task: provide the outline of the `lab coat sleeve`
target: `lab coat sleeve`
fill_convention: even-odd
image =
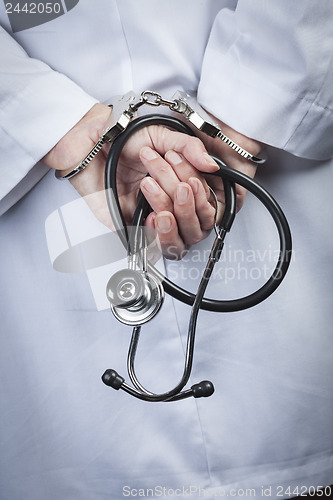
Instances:
[[[330,158],[333,153],[333,2],[329,0],[314,1],[294,0],[239,0],[235,11],[223,8],[216,17],[206,49],[198,92],[198,100],[208,111],[239,132],[262,142],[290,152],[298,156],[318,160]]]
[[[97,101],[64,75],[52,70],[48,65],[30,57],[10,35],[0,27],[0,174],[1,178],[0,187],[0,215],[28,191],[45,173],[46,167],[41,164],[36,164],[86,113]]]

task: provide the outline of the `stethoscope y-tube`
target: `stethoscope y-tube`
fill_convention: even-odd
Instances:
[[[128,385],[123,378],[113,369],[106,370],[102,377],[103,382],[117,390],[121,389],[137,398],[151,402],[180,400],[192,396],[197,398],[210,396],[214,391],[214,386],[210,381],[203,381],[187,390],[182,391],[189,379],[192,369],[197,317],[200,309],[217,312],[228,312],[244,310],[261,302],[271,295],[281,283],[289,267],[292,247],[291,235],[288,223],[280,207],[271,195],[261,186],[251,178],[226,166],[219,158],[213,157],[220,169],[212,174],[221,177],[224,186],[225,198],[225,208],[221,220],[216,228],[216,237],[196,295],[176,285],[149,263],[143,273],[133,274],[133,270],[123,276],[119,272],[115,278],[111,278],[112,284],[108,291],[111,307],[121,321],[134,326],[130,344],[127,363],[128,373],[133,386]],[[230,300],[216,300],[203,297],[215,264],[219,259],[226,235],[230,230],[236,215],[236,195],[235,184],[241,185],[258,198],[270,213],[275,223],[280,238],[280,252],[275,268],[266,283],[255,292],[241,298]],[[159,282],[166,293],[192,307],[189,323],[183,375],[178,384],[171,390],[161,394],[155,394],[142,387],[135,373],[134,364],[141,327],[140,321],[136,326],[131,320],[127,321],[130,313],[140,318],[136,310],[142,308],[144,294],[150,303],[146,308],[145,314],[150,318],[150,308],[153,309],[153,298],[160,297]],[[152,125],[161,125],[183,133],[194,135],[193,131],[184,123],[173,117],[162,115],[149,115],[135,119],[113,143],[106,162],[105,183],[107,202],[115,228],[130,258],[140,251],[140,245],[144,244],[142,233],[139,229],[143,224],[151,209],[140,191],[138,198],[138,205],[133,217],[131,233],[127,229],[118,198],[116,177],[118,162],[122,151],[129,137],[142,128]],[[116,308],[112,304],[114,300],[113,288],[118,286],[118,290],[131,288],[136,302],[128,302],[122,297],[117,296]]]

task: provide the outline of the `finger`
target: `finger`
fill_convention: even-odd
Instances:
[[[214,192],[218,198],[219,199],[219,201],[222,196],[224,197],[224,186],[222,178],[220,176],[210,175],[205,175],[205,179],[208,185]]]
[[[209,156],[202,142],[199,138],[187,135],[187,134],[171,131],[164,127],[149,127],[150,131],[150,135],[155,148],[161,155],[165,155],[167,151],[172,150],[182,154],[198,171],[211,172],[218,170],[218,166],[214,160]]]
[[[174,204],[174,214],[176,218],[179,232],[185,244],[192,245],[202,240],[205,235],[204,234],[201,228],[200,222],[196,212],[193,192],[190,186],[186,183],[179,183],[176,190]]]
[[[168,163],[172,166],[175,173],[180,181],[187,182],[189,178],[194,177],[200,180],[204,188],[206,195],[207,201],[210,196],[210,191],[207,183],[203,175],[195,168],[183,157],[176,152],[171,150],[166,153],[164,157]]]
[[[147,217],[144,224],[145,230],[145,237],[146,235],[148,245],[155,242],[157,237],[156,229],[155,228],[155,224],[156,212],[151,212]]]
[[[257,165],[254,164],[250,162],[246,162],[246,164],[244,161],[237,164],[236,163],[234,168],[252,178],[254,178],[257,169]],[[238,211],[242,208],[242,207],[245,201],[245,199],[247,194],[247,190],[243,187],[239,185],[236,185],[237,212]]]
[[[149,177],[146,177],[141,181],[140,186],[141,190],[149,204],[155,212],[166,211],[173,212],[173,204],[170,198],[153,178]]]
[[[156,212],[151,212],[147,217],[145,221],[145,227],[146,227],[150,229],[155,230],[155,224]],[[148,233],[149,239],[148,237],[149,242],[152,241],[151,234],[154,234],[150,231],[148,231]],[[156,233],[155,236],[156,238]]]
[[[155,227],[157,231],[162,252],[166,258],[173,260],[177,260],[183,257],[187,252],[185,244],[179,234],[176,220],[173,214],[169,212],[164,211],[157,214],[155,218]]]
[[[194,196],[195,208],[197,216],[199,220],[200,224],[202,230],[206,231],[210,230],[214,226],[216,210],[207,199],[205,190],[202,184],[199,179],[195,178],[190,178],[188,182],[192,189]]]
[[[155,225],[156,213],[152,211],[148,216],[145,221],[145,233],[147,240],[148,245],[147,252],[148,261],[152,264],[156,264],[162,255],[162,254]]]
[[[145,146],[140,151],[140,158],[144,166],[145,166],[152,178],[154,178],[157,182],[163,189],[170,198],[173,199],[173,195],[176,187],[179,182],[179,180],[176,174],[170,164],[166,161],[155,151],[151,147]]]

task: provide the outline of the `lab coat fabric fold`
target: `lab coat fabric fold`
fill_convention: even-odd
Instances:
[[[333,11],[331,2],[291,2],[218,0],[189,1],[82,0],[50,22],[13,33],[4,3],[0,3],[1,35],[0,72],[1,232],[0,467],[0,500],[117,500],[124,497],[181,498],[251,497],[287,498],[333,482],[332,307],[332,232],[328,224],[332,213],[332,85]],[[148,88],[170,98],[177,89],[198,91],[198,101],[210,112],[239,131],[268,145],[269,162],[258,170],[257,178],[282,206],[292,229],[294,253],[285,282],[269,299],[251,310],[228,314],[200,312],[191,385],[206,378],[213,381],[216,390],[212,398],[150,405],[104,386],[99,377],[111,366],[125,376],[130,329],[116,321],[108,309],[104,291],[111,272],[122,267],[124,256],[116,245],[109,262],[78,270],[74,265],[86,242],[111,236],[82,204],[69,182],[58,182],[39,159],[95,104],[132,90],[139,92]],[[271,219],[254,198],[248,196],[231,232],[207,293],[220,299],[252,293],[275,263],[278,242]],[[136,370],[143,384],[153,391],[165,391],[177,383],[183,368],[189,308],[167,296],[159,315],[143,327]],[[166,274],[185,288],[195,290],[213,234],[179,262],[158,262]],[[66,272],[56,272],[57,266],[63,257],[68,265]]]
[[[263,142],[303,157],[315,159],[326,159],[332,157],[332,69],[333,65],[331,20],[332,20],[332,5],[324,1],[320,6],[323,10],[312,10],[311,2],[293,2],[292,8],[288,8],[286,2],[269,2],[261,0],[250,3],[245,0],[239,2],[235,11],[221,11],[215,20],[205,54],[199,88],[199,100],[211,112],[225,117],[228,124],[245,135],[259,139]],[[325,29],[321,33],[313,27],[317,25]],[[322,20],[326,14],[327,30]],[[285,36],[281,36],[282,25]]]

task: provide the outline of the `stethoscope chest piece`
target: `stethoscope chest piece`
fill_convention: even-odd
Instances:
[[[161,282],[157,277],[152,274],[147,272],[129,269],[125,269],[115,273],[108,282],[106,289],[106,294],[110,303],[111,311],[118,320],[123,323],[130,326],[142,325],[152,319],[158,312],[163,302],[164,296],[164,290]]]
[[[152,125],[161,125],[193,136],[193,131],[182,122],[172,117],[161,115],[147,115],[132,122],[113,143],[107,159],[105,177],[106,196],[112,220],[119,236],[127,251],[128,268],[117,272],[110,278],[106,288],[107,297],[114,315],[120,322],[133,327],[127,360],[127,369],[132,385],[126,384],[125,379],[112,369],[106,370],[102,377],[104,383],[116,390],[120,389],[137,398],[147,401],[176,401],[190,397],[207,397],[214,393],[214,385],[206,379],[186,390],[185,385],[189,382],[193,361],[197,318],[200,309],[218,312],[229,312],[240,311],[255,306],[271,295],[281,283],[289,267],[292,247],[291,235],[288,223],[279,205],[265,189],[248,176],[230,168],[218,158],[214,158],[220,169],[213,173],[222,179],[225,199],[224,213],[220,221],[215,226],[216,236],[196,294],[183,289],[161,274],[147,259],[147,243],[145,232],[140,229],[145,226],[145,220],[150,209],[143,195],[139,192],[137,207],[134,213],[130,231],[126,224],[121,208],[117,192],[117,166],[122,150],[130,136],[142,128]],[[209,299],[204,296],[215,265],[218,261],[223,248],[225,236],[230,232],[237,211],[236,198],[236,184],[240,185],[257,197],[269,212],[275,223],[280,238],[280,252],[274,269],[264,285],[254,292],[244,297],[228,300]],[[139,381],[135,373],[134,364],[140,333],[141,325],[153,318],[161,308],[164,296],[164,290],[173,297],[191,306],[183,372],[179,383],[172,389],[160,394],[155,394],[146,389]]]

